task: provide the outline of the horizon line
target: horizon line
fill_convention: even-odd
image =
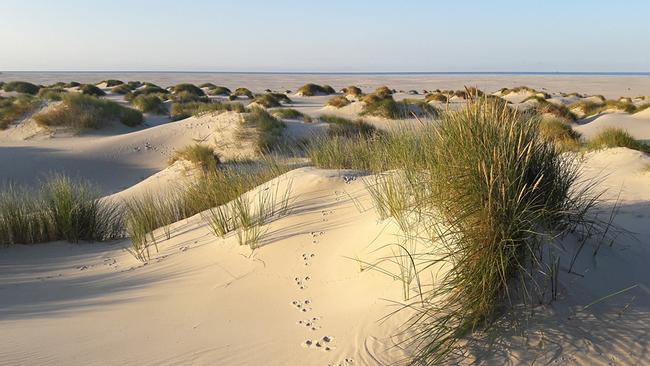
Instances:
[[[189,70],[0,70],[0,74],[5,73],[90,73],[170,73],[193,74],[250,74],[289,75],[400,75],[540,75],[551,76],[556,75],[577,76],[581,75],[592,76],[650,76],[650,71],[211,71]]]

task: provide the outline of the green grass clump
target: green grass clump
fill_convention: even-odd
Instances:
[[[200,116],[209,113],[219,113],[228,111],[232,111],[240,113],[246,112],[246,108],[240,103],[232,102],[224,103],[216,101],[209,102],[200,102],[178,103],[172,103],[170,115],[173,121],[175,121],[187,118],[191,116]]]
[[[358,87],[353,85],[351,86],[349,86],[342,89],[343,94],[357,98],[361,97],[363,94],[362,90]]]
[[[431,93],[426,95],[425,97],[425,101],[427,102],[431,102],[433,101],[438,102],[447,103],[448,99],[447,95],[437,92],[435,93]]]
[[[119,206],[100,199],[94,188],[89,183],[76,181],[62,175],[56,175],[49,178],[36,190],[29,190],[13,185],[4,186],[0,190],[0,244],[6,245],[13,244],[31,244],[59,240],[65,240],[75,243],[82,241],[100,241],[116,239],[123,235],[121,212]]]
[[[187,93],[192,94],[203,97],[205,95],[204,91],[200,88],[193,84],[185,83],[181,84],[179,84],[172,87],[171,86],[171,90],[174,94],[183,93]]]
[[[606,100],[601,103],[585,100],[580,100],[569,105],[568,108],[572,110],[576,109],[580,111],[585,117],[595,115],[604,112],[608,110],[615,110],[624,112],[629,113],[634,113],[637,111],[637,107],[630,101],[622,100]]]
[[[331,115],[323,115],[318,118],[321,121],[329,124],[328,133],[329,137],[337,136],[350,137],[363,136],[364,138],[368,138],[380,133],[374,126],[360,119],[355,121],[340,117]]]
[[[10,124],[15,122],[24,116],[33,111],[39,106],[40,102],[35,98],[28,94],[12,97],[0,97],[0,130],[6,129]]]
[[[121,84],[117,86],[116,86],[111,89],[111,92],[114,93],[118,94],[125,95],[131,92],[134,89],[128,84]]]
[[[100,99],[92,96],[71,93],[64,96],[61,104],[53,109],[36,114],[33,118],[37,123],[47,126],[62,126],[71,127],[77,130],[90,129],[98,129],[106,126],[113,121],[118,121],[128,126],[133,127],[142,123],[143,119],[142,113],[133,109],[122,106],[117,103],[107,100]]]
[[[208,96],[201,96],[197,94],[185,91],[177,92],[172,94],[170,98],[172,102],[177,103],[181,103],[202,102],[208,102]]]
[[[47,87],[49,88],[41,88],[38,93],[37,96],[38,98],[51,101],[60,101],[64,97],[62,96],[69,92],[68,91],[62,88],[53,88]]]
[[[231,90],[229,88],[222,86],[213,86],[215,87],[209,89],[208,92],[209,95],[225,96],[229,96],[231,94]]]
[[[568,105],[568,110],[577,110],[581,113],[586,116],[594,115],[601,112],[604,103],[599,103],[592,101],[584,100],[580,100],[575,102]]]
[[[312,122],[312,118],[310,116],[299,111],[291,108],[277,108],[279,109],[274,109],[269,112],[276,117],[282,119],[294,119],[296,120],[301,119],[305,122],[308,123]]]
[[[575,121],[577,118],[575,114],[570,110],[570,108],[564,105],[552,103],[543,98],[536,96],[532,97],[538,102],[535,108],[536,113],[540,115],[548,115],[569,121]]]
[[[341,108],[350,104],[351,102],[344,96],[334,96],[327,101],[326,105],[332,106],[337,108]]]
[[[308,96],[325,95],[335,94],[335,90],[331,86],[327,85],[320,85],[309,83],[304,85],[297,90],[297,94],[304,96]]]
[[[231,95],[232,96],[237,97],[244,96],[250,99],[253,99],[254,97],[253,93],[248,89],[246,88],[241,87],[236,89],[235,90]]]
[[[416,307],[420,311],[413,318],[411,340],[416,353],[414,362],[420,364],[438,364],[449,360],[463,338],[470,332],[487,327],[507,309],[518,303],[535,304],[547,294],[544,290],[553,279],[552,270],[540,256],[553,248],[553,239],[571,231],[581,224],[587,224],[584,214],[594,202],[579,189],[574,190],[579,174],[577,166],[567,161],[554,146],[539,137],[537,118],[523,116],[501,103],[494,103],[485,98],[480,98],[461,111],[444,114],[431,137],[432,148],[425,169],[406,173],[409,177],[406,190],[415,204],[411,210],[424,232],[410,232],[409,236],[425,235],[430,241],[425,252],[409,253],[410,258],[429,257],[416,265],[416,269],[444,265],[447,270],[431,288],[420,292]]]
[[[193,145],[189,145],[175,152],[169,162],[171,164],[179,160],[186,160],[194,164],[198,167],[205,171],[215,169],[220,162],[218,155],[213,148],[205,145],[195,144]]]
[[[592,149],[598,149],[618,147],[624,147],[645,152],[650,152],[650,146],[633,138],[628,132],[620,128],[610,127],[602,131],[588,142],[588,147]]]
[[[639,106],[638,106],[635,112],[636,113],[638,113],[647,109],[650,108],[650,103],[645,103]]]
[[[9,92],[15,92],[27,94],[35,95],[39,92],[40,87],[34,84],[28,82],[20,81],[9,82],[4,84],[3,87],[4,91]]]
[[[148,193],[141,196],[131,198],[125,202],[125,225],[132,242],[132,254],[144,262],[150,258],[150,247],[157,245],[158,239],[154,233],[156,229],[165,227],[164,234],[168,239],[172,234],[167,225],[202,212],[206,211],[205,217],[210,225],[215,229],[219,226],[226,226],[223,235],[235,228],[234,218],[230,214],[230,210],[226,211],[222,210],[226,216],[219,220],[214,214],[218,213],[221,206],[233,201],[249,190],[286,172],[288,167],[271,158],[256,162],[238,162],[222,165],[217,169],[207,171],[198,178],[185,182],[172,191],[160,194]],[[252,233],[242,232],[243,237]]]
[[[125,95],[125,100],[130,101],[139,95],[145,95],[156,94],[161,96],[166,95],[170,93],[169,91],[153,84],[149,84],[145,86],[137,89],[132,92]]]
[[[539,134],[541,138],[555,145],[558,150],[563,152],[566,151],[577,151],[581,145],[581,135],[562,119],[550,118],[552,119],[542,119],[539,124]]]
[[[79,87],[80,92],[85,95],[98,96],[105,96],[106,94],[103,90],[94,85],[90,84],[84,84]]]
[[[254,97],[253,102],[258,104],[266,108],[280,107],[284,103],[290,103],[292,102],[290,98],[284,94],[280,93],[265,93],[267,94],[258,95]]]
[[[278,119],[262,108],[253,108],[244,118],[244,125],[247,127],[256,129],[256,144],[259,151],[264,153],[267,152],[277,151],[286,147],[286,143],[283,132],[286,127],[285,123]]]
[[[106,87],[109,88],[115,87],[119,85],[123,85],[124,83],[124,82],[119,80],[113,79],[109,79],[101,82],[99,83],[106,83]]]
[[[155,94],[150,94],[148,95],[139,95],[134,98],[131,102],[134,108],[144,113],[149,113],[158,114],[162,115],[167,114],[167,109],[164,104],[163,99],[159,95]]]

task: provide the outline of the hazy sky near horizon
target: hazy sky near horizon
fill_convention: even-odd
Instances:
[[[214,1],[120,0],[102,1],[72,0],[0,0],[0,70],[101,71],[320,71],[328,72],[383,71],[650,71],[650,0],[611,1],[591,0],[518,0],[412,1],[356,0],[301,1],[277,0]]]

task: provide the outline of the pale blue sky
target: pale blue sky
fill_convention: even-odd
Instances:
[[[650,71],[650,0],[610,1],[588,0],[487,0],[439,1],[391,0],[266,1],[262,0],[192,1],[115,0],[105,1],[71,0],[0,0],[0,70],[120,71],[129,70],[212,71],[561,71]]]

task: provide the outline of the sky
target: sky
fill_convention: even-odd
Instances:
[[[174,0],[118,0],[104,1],[72,0],[0,0],[0,71],[223,71],[322,72],[533,71],[556,72],[650,72],[650,0],[609,1],[591,0],[479,0],[447,1],[383,0],[272,1],[258,0]]]

